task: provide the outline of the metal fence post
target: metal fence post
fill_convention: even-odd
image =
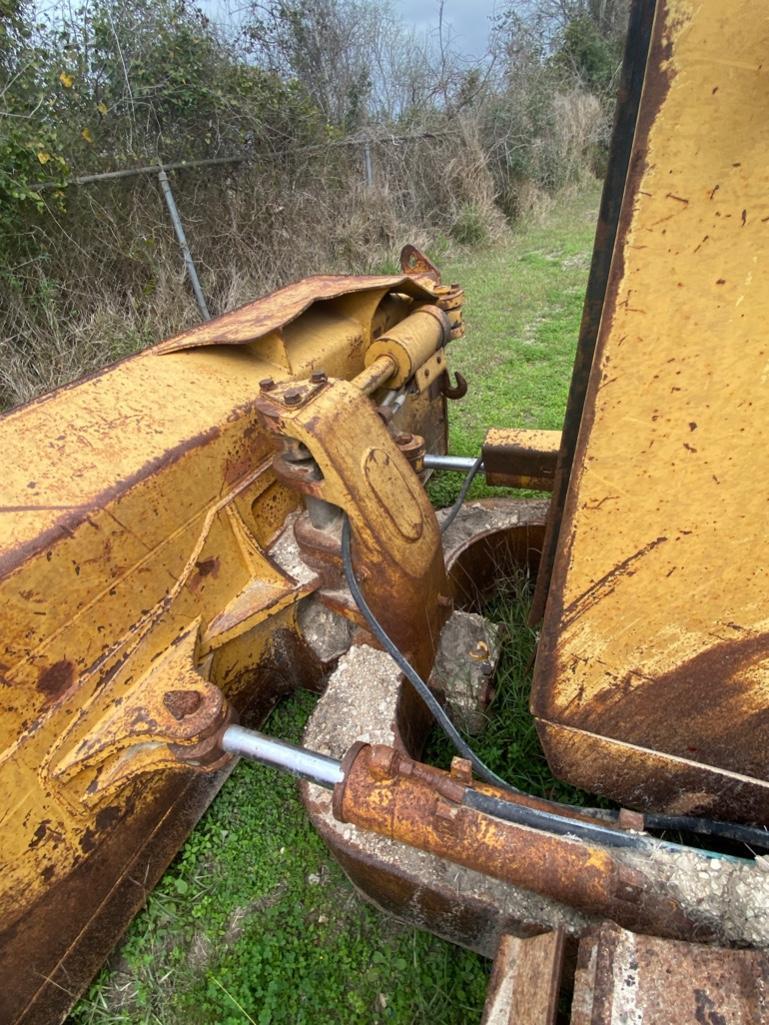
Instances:
[[[180,248],[182,252],[187,272],[190,280],[197,304],[204,320],[210,320],[211,318],[193,260],[167,175],[165,170],[161,170],[158,176]]]
[[[374,182],[373,165],[370,142],[366,141],[364,144],[364,158],[365,180],[367,188],[369,189],[373,188]]]

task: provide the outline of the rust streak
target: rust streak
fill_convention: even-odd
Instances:
[[[564,609],[563,618],[564,627],[572,622],[588,608],[598,600],[600,594],[618,578],[628,571],[633,564],[660,545],[668,540],[667,536],[661,536],[649,542],[630,556],[620,562],[611,570],[602,576],[576,598]],[[590,599],[589,605],[585,603]]]

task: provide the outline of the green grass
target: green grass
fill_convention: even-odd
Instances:
[[[131,927],[122,946],[73,1013],[72,1024],[237,1025],[254,1020],[259,1025],[332,1025],[359,1018],[370,1022],[462,1023],[482,1005],[488,970],[480,958],[380,915],[359,899],[310,826],[292,779],[276,770],[241,762]],[[269,733],[297,742],[316,698],[301,692],[278,707],[266,727]]]
[[[458,1025],[480,1019],[489,967],[483,959],[381,915],[360,900],[309,825],[292,779],[273,770],[241,762],[130,928],[123,943],[71,1016],[71,1025],[330,1025],[358,1019],[395,1025]],[[445,268],[444,280],[461,281],[466,291],[466,338],[451,345],[452,365],[470,379],[469,396],[451,406],[451,450],[459,454],[476,454],[488,425],[558,428],[562,419],[586,280],[597,205],[597,191],[566,197],[544,221],[521,231],[503,247],[474,254]],[[526,581],[517,579],[488,613],[507,624],[509,638],[497,676],[494,714],[479,746],[481,755],[518,786],[563,800],[575,800],[575,793],[551,779],[526,708],[535,636],[525,623]],[[316,698],[301,692],[278,707],[265,728],[272,734],[297,742]],[[442,505],[453,499],[461,482],[452,474],[431,483],[432,498]],[[434,737],[427,751],[440,764],[450,757],[445,744]]]
[[[459,455],[478,455],[488,426],[561,429],[591,255],[599,194],[597,189],[563,197],[542,222],[516,234],[509,244],[481,255],[470,253],[466,259],[444,268],[443,280],[460,282],[465,291],[465,337],[451,344],[449,351],[451,368],[464,374],[470,386],[466,398],[450,404],[450,452]],[[430,496],[437,505],[450,504],[462,484],[456,475],[446,474],[430,482]],[[470,492],[471,498],[494,494],[478,479]]]

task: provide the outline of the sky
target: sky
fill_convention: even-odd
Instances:
[[[468,59],[480,58],[486,53],[492,16],[503,4],[504,0],[444,0],[444,32],[453,45],[453,49]],[[419,33],[438,34],[440,0],[390,0],[390,6],[407,27],[412,27]],[[241,0],[196,0],[197,4],[212,18],[223,23],[238,23],[239,14],[248,8]]]
[[[450,30],[451,38],[457,50],[467,57],[481,57],[487,46],[491,17],[499,4],[499,0],[444,0],[444,26]],[[393,7],[401,16],[405,24],[413,26],[419,31],[437,31],[439,4],[438,0],[393,0]]]

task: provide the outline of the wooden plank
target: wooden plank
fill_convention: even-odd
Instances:
[[[506,934],[500,940],[489,984],[481,1025],[554,1025],[560,987],[564,954],[564,935],[561,929],[522,939]]]

